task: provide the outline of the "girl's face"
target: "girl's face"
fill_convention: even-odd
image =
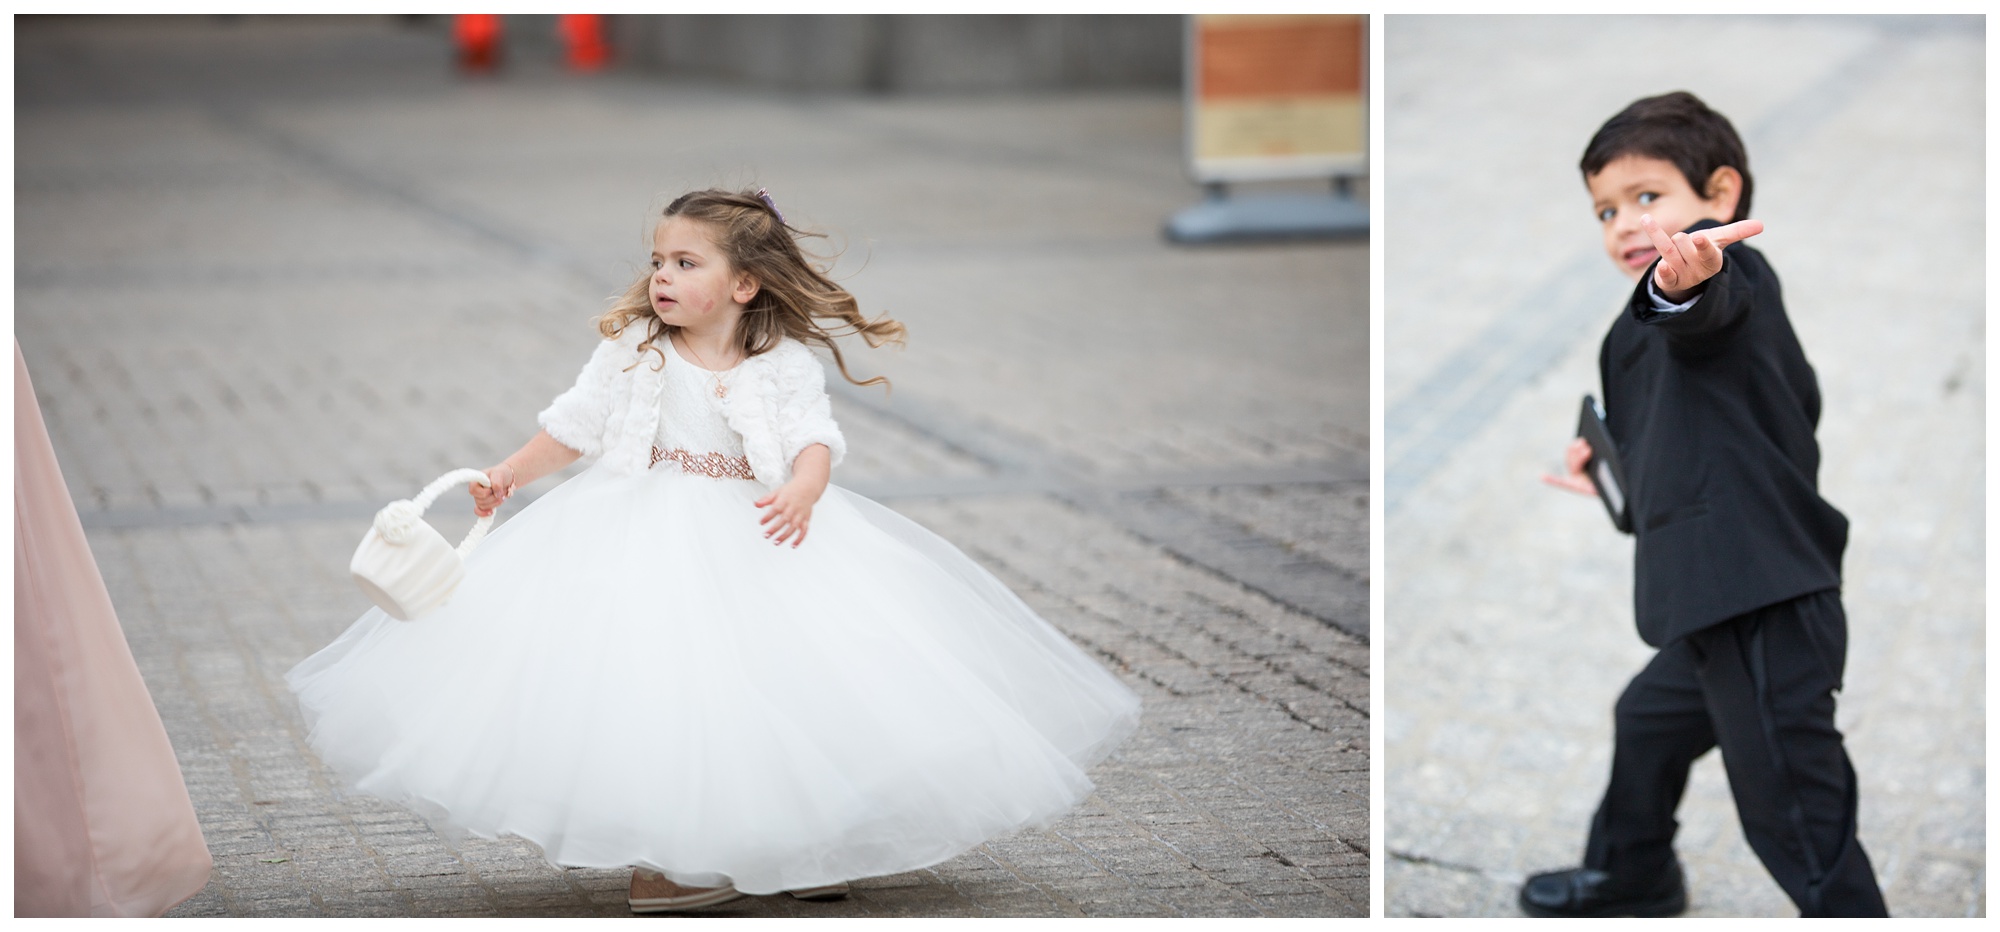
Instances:
[[[666,324],[705,331],[719,325],[733,328],[748,302],[755,296],[758,286],[750,276],[732,270],[721,249],[713,243],[706,224],[683,217],[669,217],[656,227],[651,263],[653,269],[649,289],[653,311]]]

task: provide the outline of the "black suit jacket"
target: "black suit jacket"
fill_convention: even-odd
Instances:
[[[1704,284],[1694,306],[1679,314],[1657,314],[1648,293],[1649,269],[1604,340],[1599,358],[1608,425],[1624,464],[1636,547],[1635,600],[1638,631],[1655,648],[1731,617],[1804,594],[1839,586],[1848,520],[1817,493],[1818,452],[1814,431],[1821,408],[1816,380],[1785,314],[1777,278],[1759,252],[1740,243],[1726,247],[1724,268]],[[1704,220],[1689,231],[1720,225]]]

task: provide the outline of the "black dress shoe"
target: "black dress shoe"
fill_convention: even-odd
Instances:
[[[1669,917],[1681,914],[1686,908],[1686,887],[1677,861],[1667,873],[1648,884],[1638,885],[1615,882],[1609,874],[1599,870],[1581,868],[1533,875],[1522,885],[1518,904],[1527,915],[1535,917]]]

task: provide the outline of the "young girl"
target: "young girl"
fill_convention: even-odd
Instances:
[[[450,604],[413,623],[371,609],[337,640],[290,672],[316,753],[364,792],[407,804],[488,838],[507,832],[536,842],[553,865],[634,868],[630,901],[635,912],[699,908],[749,894],[840,895],[847,880],[928,867],[1015,828],[1051,822],[1091,792],[1085,771],[1137,727],[1138,698],[952,545],[880,505],[827,483],[846,446],[830,414],[822,368],[805,343],[823,345],[849,376],[834,336],[857,332],[872,346],[902,341],[901,324],[862,316],[853,297],[811,264],[763,190],[748,194],[704,189],[673,200],[655,230],[651,274],[638,279],[597,323],[604,336],[573,386],[538,416],[542,430],[472,487],[478,512],[488,514],[516,489],[587,455],[597,462],[496,529],[473,555]]]

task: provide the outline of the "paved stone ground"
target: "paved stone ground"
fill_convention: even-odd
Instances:
[[[209,886],[175,915],[624,915],[622,871],[552,869],[520,840],[451,840],[397,806],[348,795],[309,751],[282,673],[348,625],[367,606],[343,566],[370,513],[451,466],[491,463],[533,432],[533,414],[570,381],[595,339],[585,322],[638,268],[651,212],[684,187],[755,181],[771,186],[788,216],[833,231],[855,294],[911,326],[907,352],[854,353],[858,371],[892,376],[895,392],[839,390],[834,404],[855,452],[835,480],[882,499],[962,545],[1142,694],[1143,730],[1096,773],[1098,793],[1051,829],[1010,835],[932,869],[865,881],[842,903],[754,897],[718,912],[776,916],[1353,916],[1368,912],[1367,251],[1361,243],[1185,250],[1161,242],[1160,222],[1199,195],[1178,167],[1179,102],[1173,94],[871,98],[768,95],[626,75],[575,79],[528,55],[498,81],[454,78],[439,31],[360,23],[189,20],[164,24],[19,22],[16,33],[16,335],[122,622],[175,745],[217,866]],[[448,534],[466,525],[470,510],[447,502],[437,520]]]
[[[1747,139],[1764,233],[1756,242],[1785,277],[1788,309],[1823,386],[1821,488],[1853,521],[1845,565],[1850,644],[1839,717],[1861,785],[1860,834],[1896,915],[1985,915],[1984,264],[1984,43],[1977,19],[1637,19],[1388,17],[1386,28],[1386,539],[1384,598],[1385,910],[1388,915],[1515,915],[1514,890],[1527,873],[1575,865],[1608,769],[1612,700],[1649,657],[1630,620],[1631,545],[1609,529],[1599,504],[1539,486],[1573,430],[1579,396],[1597,391],[1596,348],[1628,285],[1605,257],[1574,165],[1600,122],[1636,97],[1686,87],[1729,116]],[[1716,754],[1699,761],[1683,804],[1678,848],[1691,876],[1691,915],[1796,915],[1743,842]]]

